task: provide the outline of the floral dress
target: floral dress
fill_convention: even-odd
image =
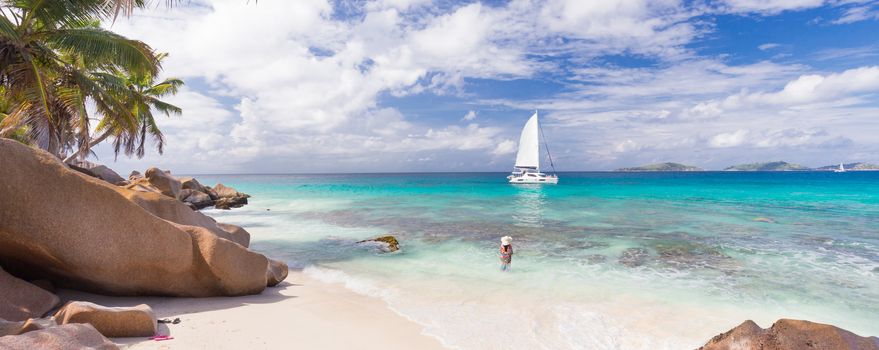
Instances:
[[[511,263],[511,259],[513,252],[513,248],[511,244],[506,246],[502,245],[500,248],[501,258],[501,262],[506,265],[510,264]]]

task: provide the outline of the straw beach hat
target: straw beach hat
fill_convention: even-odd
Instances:
[[[501,238],[502,245],[510,245],[512,241],[512,237],[508,236],[505,236]]]

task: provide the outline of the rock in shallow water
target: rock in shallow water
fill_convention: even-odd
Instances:
[[[716,336],[703,346],[698,349],[703,350],[797,350],[801,349],[824,350],[879,350],[879,338],[873,337],[862,337],[843,329],[830,325],[800,320],[780,319],[767,329],[763,329],[751,320],[746,321],[731,330]]]
[[[248,203],[247,199],[251,195],[239,192],[233,188],[223,185],[222,183],[218,183],[215,187],[207,189],[209,196],[213,198],[216,197],[214,205],[216,209],[221,209],[228,210],[228,209],[240,207]]]
[[[239,196],[241,197],[222,197],[218,199],[214,202],[214,207],[217,209],[230,210],[228,209],[241,207],[248,203],[247,197]]]
[[[607,256],[599,254],[592,254],[586,256],[587,262],[590,264],[599,264],[604,262],[607,260]]]
[[[235,189],[231,187],[223,185],[221,182],[216,185],[211,189],[216,193],[219,198],[226,198],[245,197],[249,197],[249,195],[239,192]]]
[[[647,250],[643,248],[627,248],[621,255],[618,260],[622,264],[628,267],[636,267],[641,266],[645,264],[649,254]]]
[[[653,246],[658,255],[657,258],[661,263],[680,268],[708,268],[724,270],[735,270],[739,265],[729,256],[716,247],[689,241],[677,241],[667,242],[661,241]]]
[[[356,243],[373,242],[378,242],[385,243],[386,247],[385,252],[394,252],[399,250],[399,243],[395,237],[391,235],[386,235],[388,236],[383,236],[365,240],[359,241]]]

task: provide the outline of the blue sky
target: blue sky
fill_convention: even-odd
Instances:
[[[160,120],[168,141],[165,155],[150,153],[143,160],[120,158],[110,166],[124,173],[154,165],[181,173],[264,173],[418,171],[505,171],[512,167],[519,130],[535,108],[539,110],[558,170],[605,170],[648,163],[674,161],[715,169],[742,162],[784,160],[815,166],[854,161],[879,162],[879,3],[872,1],[775,0],[687,1],[582,1],[576,0],[464,2],[413,0],[337,1],[195,1],[170,9],[158,7],[112,23],[112,29],[171,54],[164,65],[164,75],[184,78],[188,87],[170,100],[184,109],[183,116]],[[96,151],[100,162],[112,163],[113,154],[106,146]]]

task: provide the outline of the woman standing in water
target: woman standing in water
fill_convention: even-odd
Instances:
[[[508,271],[511,269],[510,265],[513,252],[513,248],[511,243],[512,239],[510,236],[505,236],[501,238],[500,254],[501,264],[501,271]]]

